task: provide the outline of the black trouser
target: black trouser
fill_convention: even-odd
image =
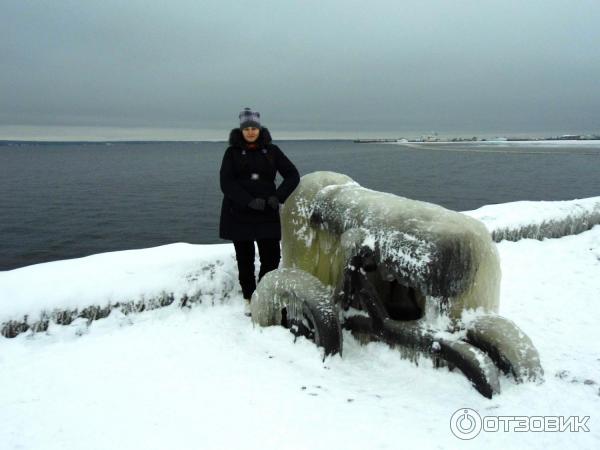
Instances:
[[[245,300],[250,298],[256,287],[256,281],[254,271],[255,250],[254,241],[234,241],[237,262],[239,275],[239,280]],[[280,260],[280,247],[278,239],[265,239],[257,241],[259,252],[260,263],[259,280],[267,273],[277,268]]]

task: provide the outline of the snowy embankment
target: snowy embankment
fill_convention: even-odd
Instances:
[[[522,201],[484,206],[476,210],[463,212],[468,215],[483,222],[490,232],[494,241],[499,242],[503,240],[517,241],[526,238],[533,239],[556,238],[569,235],[577,234],[590,229],[595,225],[600,224],[600,197],[582,199],[569,201]]]
[[[154,248],[104,253],[76,259],[40,264],[0,273],[0,330],[3,336],[12,337],[29,329],[33,331],[45,331],[51,323],[68,324],[77,319],[95,320],[108,316],[114,308],[123,313],[139,312],[175,304],[181,307],[200,302],[212,303],[229,298],[237,289],[237,270],[232,246],[227,244],[215,245],[196,245],[177,243]]]
[[[529,335],[539,351],[547,379],[541,384],[518,384],[502,376],[502,394],[489,400],[479,395],[462,374],[434,369],[426,359],[419,366],[400,358],[398,352],[379,342],[362,346],[347,332],[344,336],[344,355],[322,360],[321,351],[303,338],[297,340],[283,327],[257,328],[243,315],[232,246],[175,244],[151,249],[110,253],[0,272],[0,324],[28,316],[28,322],[48,320],[46,333],[22,333],[13,339],[0,339],[0,447],[8,449],[81,449],[123,448],[134,449],[328,448],[459,448],[598,448],[600,444],[600,359],[597,303],[600,296],[600,225],[590,230],[560,239],[505,241],[498,244],[502,268],[500,314],[514,321]],[[589,416],[585,432],[482,432],[472,441],[461,441],[451,433],[449,422],[455,410],[470,406],[482,416]],[[81,312],[93,305],[111,314],[93,323],[86,317],[76,318],[67,326],[56,325],[51,315],[57,310]],[[124,315],[159,305],[162,300],[167,307]],[[527,223],[528,218],[516,217],[512,223]],[[181,307],[196,302],[193,308]]]

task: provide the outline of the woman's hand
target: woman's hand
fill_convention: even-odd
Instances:
[[[264,211],[266,203],[264,199],[260,198],[255,198],[249,202],[248,205],[249,208],[259,211]]]

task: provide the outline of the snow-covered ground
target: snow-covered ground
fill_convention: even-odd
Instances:
[[[516,322],[536,344],[546,373],[544,384],[516,384],[506,377],[501,380],[502,393],[490,400],[480,396],[461,373],[433,369],[429,360],[413,365],[383,343],[362,346],[348,334],[344,334],[344,355],[322,360],[321,351],[311,343],[294,337],[282,327],[257,328],[244,316],[231,245],[174,244],[151,249],[111,253],[0,272],[0,323],[27,314],[30,318],[57,307],[71,309],[130,300],[141,301],[172,292],[176,300],[168,307],[125,316],[116,308],[109,317],[90,323],[80,318],[68,326],[51,325],[46,333],[23,333],[12,339],[0,338],[0,449],[233,449],[440,448],[600,448],[600,312],[600,225],[591,230],[557,239],[505,241],[498,244],[503,272],[500,313]],[[471,408],[483,416],[588,416],[586,432],[482,432],[472,440],[459,440],[450,430],[451,417],[460,408]],[[197,301],[189,308],[181,308],[180,299],[187,296]]]

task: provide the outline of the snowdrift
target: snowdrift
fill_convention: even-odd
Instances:
[[[7,338],[29,330],[33,332],[45,331],[51,323],[67,325],[78,319],[84,319],[89,322],[106,317],[115,309],[126,314],[168,306],[183,307],[196,303],[217,303],[225,301],[237,292],[237,271],[233,246],[228,244],[208,245],[196,245],[177,243],[148,249],[112,252],[74,259],[35,265],[0,273],[0,333]]]
[[[556,238],[580,233],[587,230],[600,223],[600,196],[591,198],[568,201],[523,201],[484,206],[476,210],[463,212],[464,214],[479,220],[485,224],[496,243],[505,240],[516,241],[527,238],[532,239]]]

